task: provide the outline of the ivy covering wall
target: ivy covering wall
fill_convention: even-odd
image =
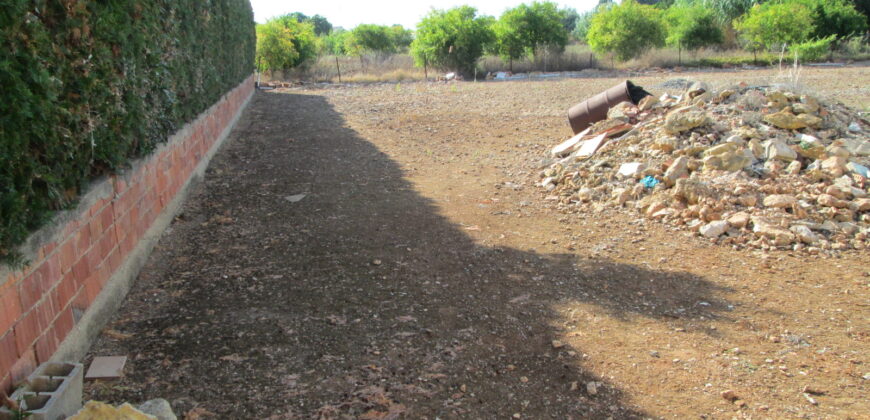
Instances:
[[[73,204],[90,178],[122,168],[132,159],[144,155],[250,75],[254,69],[255,27],[249,0],[0,0],[0,151],[0,262],[10,262],[16,254],[12,251],[56,211]]]

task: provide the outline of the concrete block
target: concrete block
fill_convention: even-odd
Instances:
[[[29,420],[62,420],[80,410],[82,406],[83,374],[83,365],[77,363],[55,362],[49,362],[41,365],[29,376],[24,386],[20,388],[11,396],[14,401],[22,401],[22,409],[30,413]],[[3,420],[3,413],[0,411],[0,420]]]
[[[126,363],[127,357],[125,356],[101,356],[94,358],[85,376],[85,378],[89,380],[102,379],[117,379],[123,376],[123,369]]]

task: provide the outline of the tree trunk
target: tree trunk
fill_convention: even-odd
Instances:
[[[338,57],[336,54],[335,58],[335,62],[337,70],[338,75],[339,83],[342,83],[342,81],[339,63]]]
[[[681,57],[681,42],[679,42],[678,45],[678,65],[682,66]]]
[[[424,77],[427,82],[428,82],[428,61],[426,57],[424,55]]]
[[[509,69],[510,73],[513,73],[513,66],[512,68],[513,59],[511,56],[509,59]]]

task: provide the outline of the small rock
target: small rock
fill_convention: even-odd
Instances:
[[[765,147],[765,154],[768,159],[775,160],[779,160],[787,162],[791,162],[797,158],[797,153],[780,140],[769,140]]]
[[[664,175],[663,174],[663,179],[668,186],[672,186],[676,183],[678,179],[682,178],[688,175],[688,164],[689,160],[686,156],[681,156],[674,160],[672,164],[668,168]]]
[[[648,167],[644,164],[639,162],[631,162],[629,163],[625,163],[620,166],[617,172],[618,175],[629,178],[640,178],[642,173]]]
[[[593,395],[593,396],[598,394],[598,386],[596,382],[588,382],[586,385],[586,390],[589,395]]]
[[[698,107],[692,106],[673,111],[666,117],[665,123],[663,128],[665,133],[670,134],[677,134],[708,124],[710,120],[706,113]]]
[[[638,106],[638,110],[642,112],[650,110],[656,105],[660,102],[658,98],[652,95],[650,95],[645,97],[639,102]]]
[[[814,233],[811,229],[806,226],[802,225],[795,225],[790,228],[791,231],[795,233],[800,241],[807,244],[815,244],[819,239],[818,235]]]
[[[744,227],[749,223],[750,217],[749,213],[743,212],[738,212],[733,215],[727,219],[728,224],[736,228],[740,229]]]
[[[172,409],[168,401],[164,399],[154,399],[145,402],[137,407],[138,410],[144,413],[155,417],[159,420],[178,420]]]
[[[709,238],[716,238],[725,233],[729,227],[729,223],[726,221],[717,220],[709,223],[701,227],[700,227],[699,231],[702,236]]]
[[[768,195],[768,196],[764,198],[763,203],[764,207],[779,208],[791,208],[796,204],[797,200],[793,195],[780,194]]]
[[[807,123],[803,121],[796,115],[791,112],[791,108],[787,107],[775,113],[765,115],[763,118],[764,121],[779,128],[794,130],[800,129],[808,127]]]
[[[565,346],[565,344],[559,340],[553,340],[551,344],[552,344],[553,348],[557,349],[561,348]]]
[[[725,391],[724,391],[720,394],[722,398],[731,402],[735,401],[739,398],[733,390],[727,390]]]
[[[791,245],[796,239],[794,234],[788,230],[780,226],[772,219],[764,217],[752,217],[751,221],[753,225],[753,233],[758,237],[766,237],[773,240],[777,246]]]

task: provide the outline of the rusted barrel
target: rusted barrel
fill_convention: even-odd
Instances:
[[[609,108],[619,103],[626,101],[632,101],[631,92],[635,87],[630,81],[625,81],[602,92],[572,107],[568,111],[568,121],[575,135],[576,134],[598,121],[605,119]]]

